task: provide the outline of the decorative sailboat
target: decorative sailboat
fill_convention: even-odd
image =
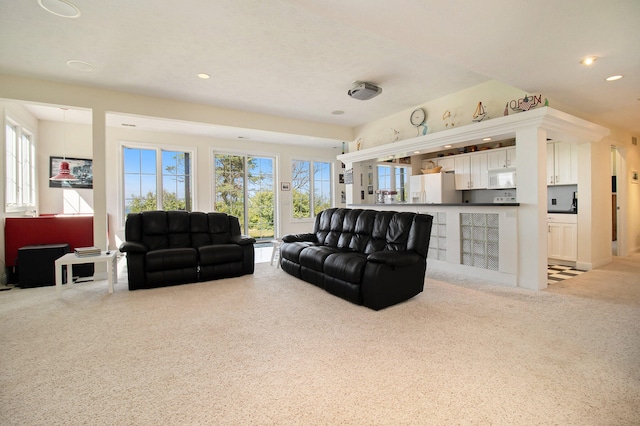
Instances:
[[[476,109],[473,115],[473,121],[475,122],[479,122],[487,118],[485,109],[482,103],[483,102],[478,102],[477,108]]]

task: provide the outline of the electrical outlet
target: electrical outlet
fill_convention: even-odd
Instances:
[[[553,205],[557,205],[557,199],[553,198],[552,197],[551,204]]]

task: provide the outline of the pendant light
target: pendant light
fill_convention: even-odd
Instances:
[[[75,176],[71,174],[69,164],[66,160],[66,134],[67,130],[66,119],[66,114],[67,108],[61,108],[63,111],[64,133],[63,134],[63,160],[60,164],[58,174],[50,178],[50,180],[55,181],[76,181],[78,180]]]

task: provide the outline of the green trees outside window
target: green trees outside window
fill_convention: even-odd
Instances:
[[[328,162],[317,162],[301,160],[292,160],[292,195],[293,219],[299,219],[312,218],[321,211],[331,207],[331,164]]]
[[[179,210],[192,211],[192,205],[191,152],[165,151],[166,150],[123,147],[124,197],[125,214],[159,209],[166,210]],[[162,161],[156,161],[159,155]],[[162,177],[158,183],[158,176]],[[161,197],[157,197],[160,191]]]
[[[264,239],[273,239],[275,235],[275,192],[273,166],[274,162],[273,158],[239,155],[215,154],[214,159],[215,174],[214,178],[215,196],[214,207],[215,211],[228,213],[239,218],[244,234],[249,235],[259,240]]]

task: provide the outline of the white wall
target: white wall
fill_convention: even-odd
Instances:
[[[504,116],[505,100],[520,99],[526,94],[521,90],[493,80],[405,110],[356,128],[355,135],[355,141],[350,144],[349,151],[357,150],[357,142],[359,138],[362,149],[385,144],[392,142],[393,133],[391,129],[397,129],[400,133],[399,140],[409,139],[418,136],[419,129],[411,125],[409,119],[411,112],[419,107],[424,109],[427,114],[426,122],[429,134],[455,127],[459,127],[473,122],[473,115],[476,109],[478,102],[482,102],[488,116],[485,120]],[[451,117],[443,120],[443,116],[446,111],[451,112]],[[510,109],[508,114],[514,114]]]
[[[36,151],[39,173],[38,183],[39,187],[39,214],[66,214],[93,213],[93,191],[89,189],[49,188],[49,172],[50,156],[93,159],[92,148],[92,126],[48,121],[39,121],[39,130],[38,147]]]

